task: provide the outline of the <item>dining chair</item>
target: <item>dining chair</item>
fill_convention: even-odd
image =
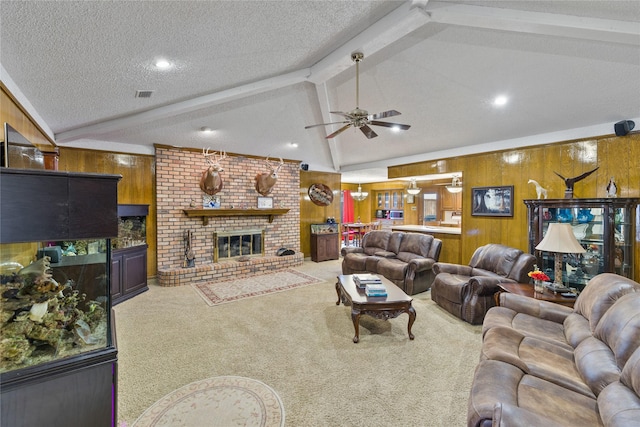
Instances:
[[[367,233],[372,230],[372,224],[370,223],[365,223],[367,224],[362,224],[358,232],[358,241],[359,245],[362,240],[363,236]]]
[[[350,242],[353,241],[355,232],[349,227],[349,224],[343,222],[342,227],[342,235],[344,246],[350,246]]]

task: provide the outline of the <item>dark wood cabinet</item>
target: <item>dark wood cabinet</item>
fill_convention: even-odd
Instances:
[[[120,204],[117,209],[118,215],[118,238],[112,241],[111,280],[111,294],[113,306],[148,290],[147,281],[147,261],[146,222],[149,206],[142,204]]]
[[[528,209],[529,233],[529,252],[537,256],[539,268],[553,278],[554,268],[554,254],[534,249],[542,239],[550,223],[559,222],[571,224],[575,237],[587,252],[580,255],[568,254],[564,256],[563,267],[563,283],[581,290],[593,276],[605,272],[609,272],[632,278],[634,273],[634,242],[637,207],[640,199],[632,198],[586,198],[584,199],[532,199],[523,201]]]
[[[111,269],[111,288],[112,304],[115,305],[148,290],[147,279],[147,245],[140,245],[127,248],[113,250],[112,254]]]
[[[47,287],[29,288],[34,301],[26,300],[33,313],[34,304],[46,304],[37,318],[21,319],[21,323],[31,323],[41,331],[40,335],[16,331],[16,316],[25,309],[23,299],[14,298],[15,292],[2,292],[2,341],[15,340],[25,344],[19,357],[4,352],[0,363],[1,376],[0,425],[64,427],[81,426],[112,427],[116,425],[117,391],[117,354],[113,314],[109,292],[110,239],[117,236],[117,186],[120,176],[4,168],[0,168],[0,261],[5,265],[27,265],[51,245],[72,245],[81,250],[64,255],[47,265],[41,261],[56,283],[43,274],[38,279],[51,286],[65,285],[60,291],[46,293]],[[11,280],[13,276],[3,272],[3,286],[10,282],[11,290],[18,290],[32,282]]]
[[[2,200],[0,207],[0,226],[2,230],[1,243],[41,241],[50,240],[72,240],[89,238],[116,237],[118,233],[117,216],[117,180],[119,176],[36,170],[2,168],[2,175],[0,181],[0,193]]]
[[[320,233],[311,235],[311,257],[313,262],[320,262],[328,260],[335,260],[339,258],[339,253],[340,239],[338,233]]]

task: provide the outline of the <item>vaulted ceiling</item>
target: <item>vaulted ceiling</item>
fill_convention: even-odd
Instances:
[[[574,137],[613,133],[613,122],[640,118],[640,1],[415,1],[55,1],[3,1],[0,10],[0,60],[3,82],[12,90],[59,145],[151,154],[155,143],[301,160],[313,170],[342,172],[346,182],[379,180],[386,166],[471,152],[533,144]],[[359,80],[359,107],[373,113],[394,109],[403,114],[383,120],[411,124],[410,130],[395,132],[388,128],[370,126],[379,136],[368,140],[359,129],[349,129],[329,141],[324,137],[339,128],[341,124],[304,129],[308,125],[343,120],[331,111],[350,111],[356,107],[356,73],[351,53],[363,52]],[[168,70],[155,69],[154,62],[162,57],[173,64]],[[492,103],[499,94],[507,97],[507,103],[499,108]],[[149,98],[135,97],[137,90],[153,91]],[[214,130],[210,134],[199,132],[204,126]]]

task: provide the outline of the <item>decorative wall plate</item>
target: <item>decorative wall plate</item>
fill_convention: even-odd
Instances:
[[[320,183],[315,183],[310,186],[308,190],[308,194],[310,198],[313,203],[319,206],[327,206],[331,204],[333,200],[333,193],[331,189],[327,185]]]

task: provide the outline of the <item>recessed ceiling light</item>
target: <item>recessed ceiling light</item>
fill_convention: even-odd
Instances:
[[[204,133],[213,133],[213,130],[209,127],[203,127],[199,129],[201,130],[200,131]]]
[[[160,60],[156,60],[155,64],[156,68],[163,70],[171,68],[172,64],[168,60],[162,59],[158,59]]]
[[[503,106],[507,104],[508,100],[507,96],[501,95],[495,98],[493,102],[494,106]]]
[[[297,148],[298,147],[298,143],[292,142],[288,144],[293,148]]]

